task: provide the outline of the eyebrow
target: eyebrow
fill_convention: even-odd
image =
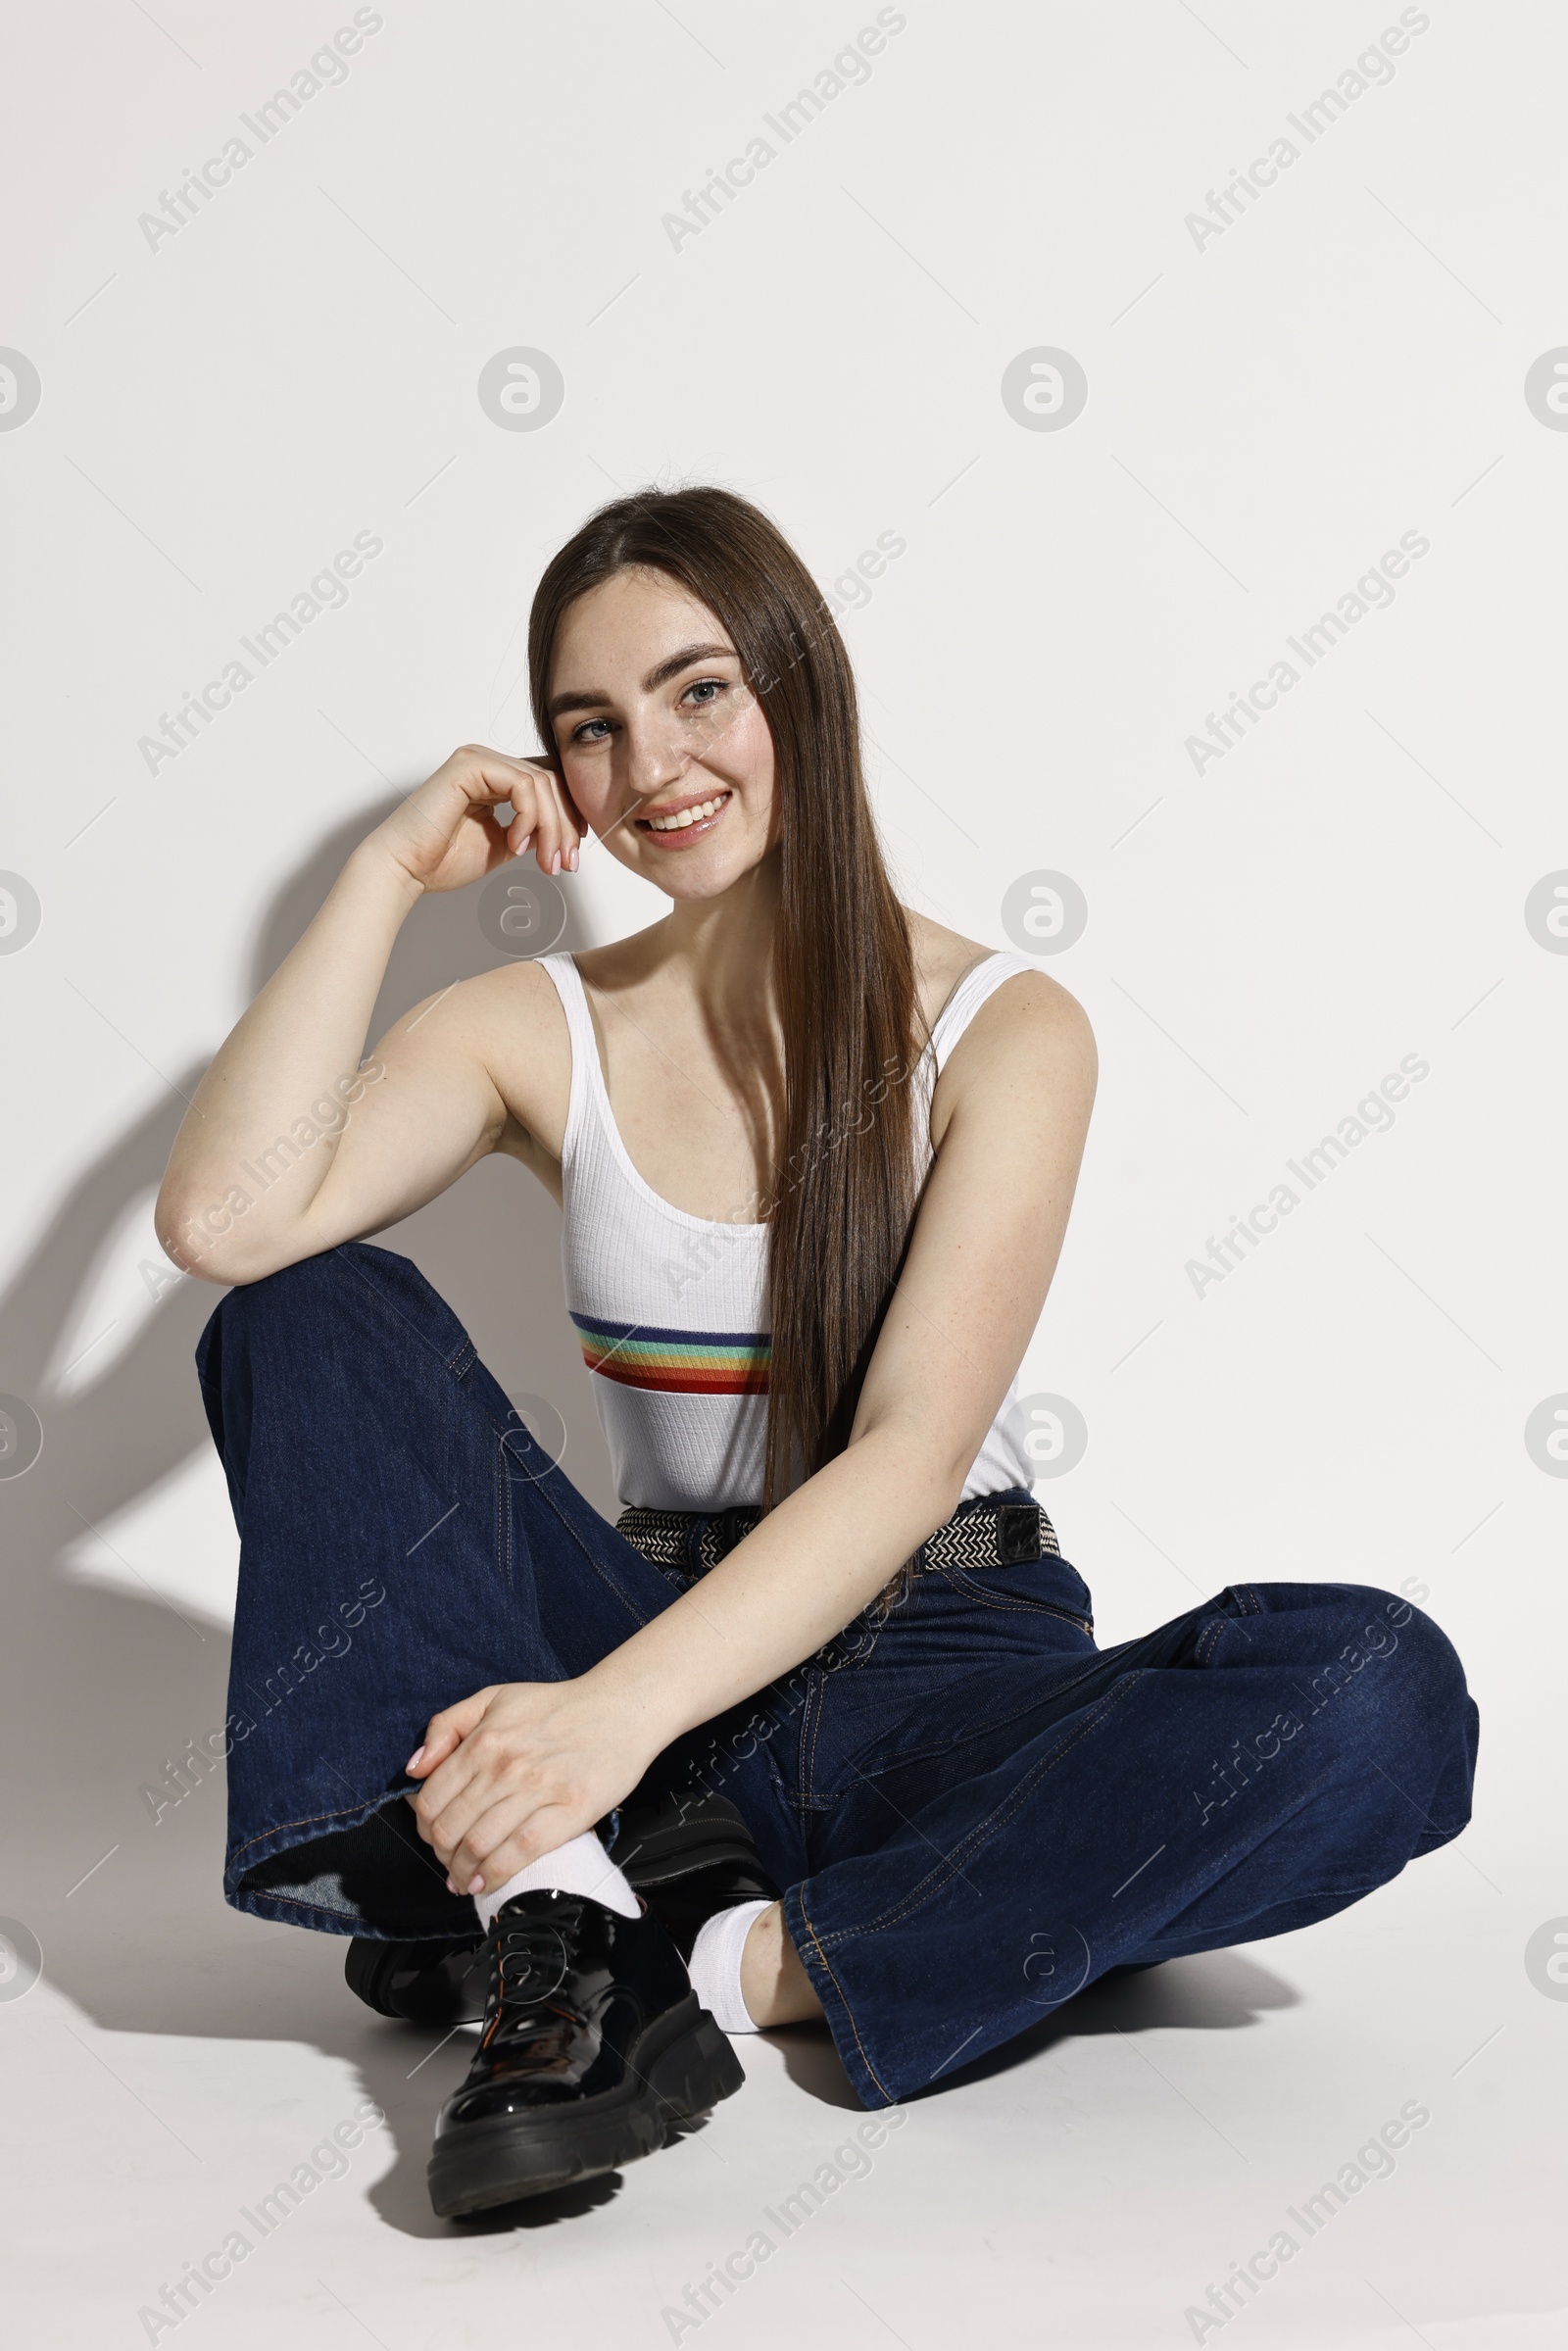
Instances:
[[[643,691],[651,693],[696,663],[718,658],[739,659],[733,646],[714,643],[700,643],[688,646],[669,656],[647,673],[641,681]],[[612,698],[602,690],[586,689],[558,695],[549,703],[549,713],[552,719],[570,712],[603,709],[611,706]]]

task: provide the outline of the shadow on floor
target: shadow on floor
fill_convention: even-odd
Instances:
[[[1152,2030],[1234,2031],[1255,2024],[1265,2013],[1298,2004],[1299,1995],[1288,1984],[1243,1952],[1218,1951],[1166,1962],[1158,1968],[1099,1983],[977,2064],[956,2070],[925,2097],[978,2082],[1032,2062],[1074,2036],[1114,2032],[1130,2035]],[[388,2226],[417,2237],[450,2237],[458,2226],[437,2221],[429,2206],[423,2174],[435,2107],[463,2076],[474,2041],[469,2031],[447,2039],[366,2017],[321,2039],[333,2054],[350,2057],[385,2113],[401,2158],[372,2190],[370,2199]],[[780,2052],[790,2082],[812,2102],[855,2115],[861,2112],[825,2027],[806,2024],[762,2036]],[[490,2233],[548,2228],[584,2217],[618,2195],[623,2176],[615,2176],[495,2212],[460,2226],[463,2231]]]
[[[1061,2042],[1077,2036],[1114,2032],[1128,2033],[1159,2029],[1237,2030],[1256,2023],[1263,2013],[1298,2005],[1299,1995],[1284,1981],[1240,1951],[1221,1950],[1165,1962],[1156,1968],[1105,1978],[1056,2008],[1009,2041],[971,2064],[952,2070],[926,2095],[940,2095],[950,2088],[984,2081],[1033,2060]],[[813,2100],[849,2111],[861,2111],[825,2026],[793,2027],[765,2036],[779,2048],[790,2080]]]
[[[0,1479],[0,1538],[8,1570],[0,1600],[0,1728],[10,1784],[33,1791],[26,1818],[12,1825],[4,1908],[24,1920],[43,1945],[45,1978],[105,2033],[308,2043],[356,2070],[384,2111],[400,2157],[371,2194],[388,2226],[418,2237],[451,2233],[429,2211],[423,2170],[434,2111],[467,2065],[468,2035],[444,2042],[375,2019],[342,1984],[343,1942],[233,1914],[220,1897],[224,1793],[220,1769],[192,1770],[188,1793],[155,1813],[144,1791],[224,1717],[228,1639],[216,1613],[159,1596],[159,1561],[123,1555],[114,1523],[209,1446],[190,1355],[219,1293],[193,1280],[167,1281],[133,1211],[148,1206],[199,1068],[189,1068],[79,1176],[0,1304],[0,1389],[29,1400],[44,1426],[44,1451],[24,1477]],[[566,1425],[565,1471],[598,1508],[615,1511],[589,1382],[561,1303],[557,1206],[514,1163],[491,1160],[382,1240],[414,1258],[460,1314],[505,1390],[547,1396]],[[1237,2029],[1296,1995],[1253,1962],[1221,1952],[1095,1988],[953,2082],[1025,2062],[1069,2033],[1171,2027]],[[372,1038],[421,997],[502,960],[480,934],[469,895],[423,902],[399,940],[370,1029]],[[85,1287],[109,1248],[150,1260],[156,1297],[107,1369],[68,1387],[54,1369]],[[256,943],[252,986],[259,989],[303,929],[378,809],[328,837],[279,892]],[[811,2100],[858,2112],[826,2032],[804,2027],[775,2036],[791,2080]],[[619,2191],[617,2176],[476,2223],[480,2229],[550,2226],[594,2211]],[[585,944],[570,918],[562,946]]]

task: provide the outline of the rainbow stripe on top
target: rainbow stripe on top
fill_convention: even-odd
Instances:
[[[766,1395],[769,1387],[770,1338],[766,1333],[713,1333],[625,1324],[572,1313],[588,1370],[621,1385],[663,1393],[723,1396]]]

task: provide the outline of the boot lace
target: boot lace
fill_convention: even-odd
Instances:
[[[583,1916],[580,1903],[561,1899],[547,1918],[526,1910],[498,1918],[492,1931],[490,1979],[486,2039],[516,2030],[553,2000],[574,1968],[576,1937]]]

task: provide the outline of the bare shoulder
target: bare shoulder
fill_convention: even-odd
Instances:
[[[549,973],[535,960],[521,959],[463,980],[417,1004],[397,1024],[394,1036],[428,1027],[451,1043],[459,1040],[492,1047],[510,1040],[520,1029],[542,1029],[566,1036],[565,1023],[559,994]]]
[[[1005,1051],[1010,1040],[1020,1051],[1048,1045],[1057,1056],[1086,1058],[1092,1072],[1095,1062],[1094,1037],[1086,1012],[1076,999],[1049,974],[1038,970],[1012,974],[998,987],[972,1019],[950,1059],[950,1069],[960,1055],[971,1065],[989,1049]],[[933,1021],[964,974],[997,951],[906,909],[915,951],[917,987],[927,1019]]]
[[[459,982],[412,1008],[385,1039],[384,1053],[400,1059],[405,1053],[421,1063],[465,1065],[490,1081],[504,1105],[509,1122],[538,1140],[553,1157],[559,1157],[569,1103],[571,1069],[570,1038],[562,1001],[550,974],[535,960],[520,960]]]
[[[965,972],[993,951],[906,906],[915,967],[916,991],[928,1025],[932,1023]]]
[[[956,1116],[965,1130],[1051,1133],[1059,1141],[1076,1135],[1079,1148],[1092,1110],[1098,1076],[1098,1053],[1089,1017],[1072,994],[1043,970],[1013,972],[997,987],[972,1017],[947,1058],[931,1102],[932,1146],[940,1150]],[[930,969],[949,982],[934,991],[938,1009],[960,977],[994,951],[936,925],[928,925]]]
[[[1008,1067],[1016,1072],[1051,1072],[1055,1079],[1093,1087],[1101,1063],[1088,1014],[1075,996],[1045,971],[1014,971],[986,1000],[949,1056],[948,1070]]]

